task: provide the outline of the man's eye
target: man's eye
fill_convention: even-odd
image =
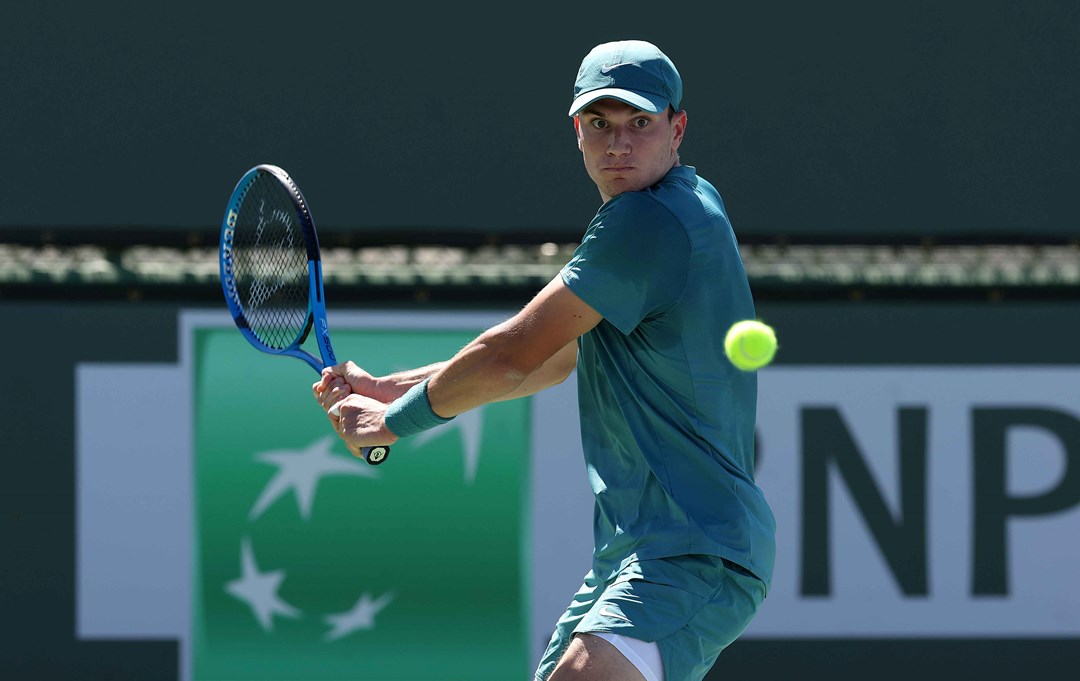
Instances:
[[[639,128],[644,128],[649,124],[649,120],[646,118],[639,118],[634,120],[633,126]]]
[[[603,119],[596,119],[592,122],[592,126],[597,129],[603,129],[607,127],[607,121]]]

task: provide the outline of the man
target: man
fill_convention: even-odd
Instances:
[[[529,395],[561,381],[577,366],[583,450],[595,498],[593,566],[560,622],[535,676],[539,681],[662,680],[702,679],[720,654],[745,628],[765,597],[774,559],[774,518],[753,478],[756,375],[736,370],[724,356],[723,335],[734,322],[756,316],[737,244],[719,194],[689,166],[681,166],[678,153],[687,125],[687,113],[679,109],[683,83],[674,65],[657,47],[638,40],[597,45],[581,62],[570,112],[585,166],[604,200],[573,257],[550,283],[514,317],[486,331],[447,362],[377,379],[350,362],[327,370],[313,389],[324,409],[341,402],[330,418],[354,455],[361,447],[388,443],[439,424],[484,403]]]

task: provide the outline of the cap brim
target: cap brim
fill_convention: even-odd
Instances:
[[[575,99],[567,115],[573,116],[592,103],[599,100],[608,98],[618,100],[643,111],[650,113],[660,113],[666,110],[670,104],[668,100],[654,95],[616,88],[606,88],[590,91],[581,95]]]

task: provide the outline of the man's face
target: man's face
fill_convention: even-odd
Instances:
[[[677,112],[670,121],[666,111],[658,114],[647,113],[617,100],[603,99],[589,105],[573,119],[587,172],[597,186],[605,202],[624,192],[641,190],[655,184],[678,162],[677,150],[681,143],[686,125],[686,112]]]

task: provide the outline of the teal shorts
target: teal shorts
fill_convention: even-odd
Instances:
[[[704,555],[691,555],[631,562],[607,582],[600,582],[591,571],[559,622],[534,677],[538,681],[546,681],[576,633],[607,632],[658,644],[667,681],[701,681],[712,667],[720,653],[743,632],[765,598],[765,584],[748,571],[719,557]]]

